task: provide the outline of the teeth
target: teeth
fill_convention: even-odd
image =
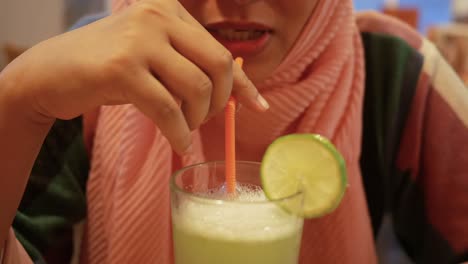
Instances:
[[[218,29],[218,34],[222,37],[230,41],[243,41],[256,39],[260,37],[261,35],[265,33],[265,31],[255,30],[244,30],[224,29]]]

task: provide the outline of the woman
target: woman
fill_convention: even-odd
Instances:
[[[238,114],[238,159],[259,160],[268,144],[281,135],[298,132],[319,133],[331,139],[346,158],[350,185],[341,206],[329,216],[305,222],[300,263],[377,263],[374,235],[378,232],[385,212],[393,215],[397,235],[410,256],[418,263],[450,263],[465,260],[468,247],[466,184],[468,156],[462,151],[468,144],[467,91],[431,45],[403,25],[371,13],[354,18],[351,0],[300,0],[296,2],[260,0],[251,1],[143,0],[130,5],[124,1],[113,1],[114,14],[83,27],[37,45],[9,66],[1,75],[1,108],[0,129],[3,161],[0,167],[5,176],[0,178],[2,218],[0,224],[0,241],[8,240],[4,246],[6,262],[25,256],[8,228],[13,218],[16,235],[33,259],[55,263],[69,262],[72,225],[87,217],[85,233],[81,247],[81,263],[171,263],[171,256],[168,178],[173,170],[195,162],[222,158],[222,118],[219,114],[232,90],[243,106]],[[81,137],[81,119],[55,123],[37,159],[18,213],[14,216],[30,171],[43,140],[56,118],[71,119],[84,114],[84,146]],[[232,61],[232,56],[242,56],[245,61],[245,71],[252,84]],[[88,178],[87,149],[91,160]]]

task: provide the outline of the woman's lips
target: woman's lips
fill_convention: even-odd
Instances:
[[[225,22],[221,23],[211,24],[206,27],[212,35],[236,57],[238,56],[247,57],[253,56],[261,52],[265,48],[269,41],[272,33],[272,30],[264,25],[256,23],[246,23]]]

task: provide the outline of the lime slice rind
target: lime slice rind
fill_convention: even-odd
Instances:
[[[314,218],[323,216],[330,213],[336,209],[340,203],[344,195],[347,185],[346,167],[343,157],[327,139],[319,135],[313,134],[292,134],[277,139],[269,146],[262,161],[261,170],[262,185],[267,198],[275,201],[288,212],[296,214],[306,218]],[[303,202],[302,206],[297,206],[296,200],[291,207],[291,202],[284,198],[298,193],[303,193]]]

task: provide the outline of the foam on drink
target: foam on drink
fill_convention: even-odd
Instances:
[[[173,220],[175,225],[179,228],[190,232],[202,234],[204,237],[221,238],[225,240],[256,241],[274,240],[284,236],[288,236],[302,228],[302,221],[298,221],[298,217],[287,213],[277,205],[273,203],[266,203],[267,199],[262,191],[259,187],[243,184],[239,184],[236,197],[229,199],[224,192],[218,190],[182,201],[177,212],[173,212]]]

